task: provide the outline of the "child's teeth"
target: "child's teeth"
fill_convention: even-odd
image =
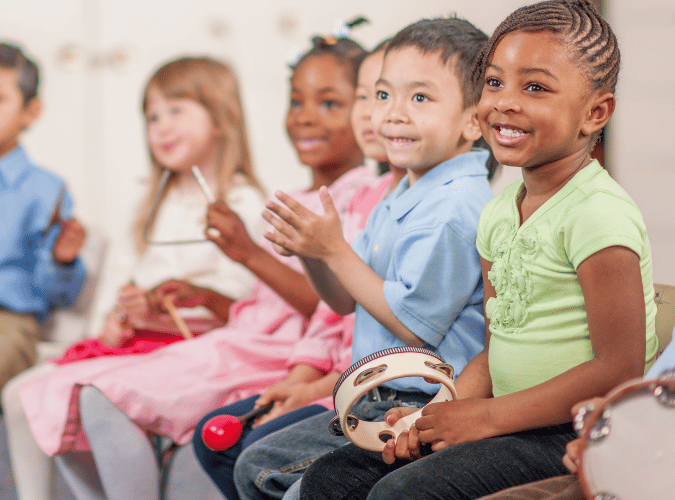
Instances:
[[[500,134],[505,136],[512,137],[518,137],[524,135],[522,131],[510,128],[508,128],[500,127]]]

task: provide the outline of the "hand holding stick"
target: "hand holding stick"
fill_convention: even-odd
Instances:
[[[178,313],[176,308],[169,296],[165,296],[162,300],[165,307],[185,339],[192,339],[193,336],[187,325],[183,319]]]

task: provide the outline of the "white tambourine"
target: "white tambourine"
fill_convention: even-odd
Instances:
[[[582,437],[582,454],[578,474],[580,484],[586,498],[594,500],[670,500],[675,498],[675,370],[669,370],[654,380],[634,380],[621,385],[611,392],[602,407],[586,409],[585,416],[582,411],[574,420],[577,427],[584,425]]]
[[[363,449],[382,452],[385,442],[392,437],[397,438],[400,433],[407,430],[421,416],[421,409],[397,421],[393,427],[383,421],[374,422],[361,420],[349,411],[359,398],[385,382],[404,377],[421,377],[442,384],[440,389],[430,403],[441,402],[456,399],[456,392],[453,382],[454,368],[445,362],[442,357],[430,350],[412,347],[399,347],[382,350],[366,357],[355,363],[345,371],[336,384],[333,394],[334,405],[337,415],[330,424],[330,432],[336,435],[344,435],[353,443]]]

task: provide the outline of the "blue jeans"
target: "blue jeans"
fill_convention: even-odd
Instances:
[[[203,417],[197,425],[193,439],[193,445],[198,459],[205,470],[228,500],[238,500],[233,478],[234,464],[241,452],[256,441],[280,429],[311,416],[328,411],[325,407],[318,405],[312,405],[281,416],[253,429],[250,423],[244,427],[240,440],[232,447],[220,452],[216,452],[206,447],[201,438],[202,427],[211,418],[218,415],[228,415],[239,416],[243,415],[252,409],[258,396],[254,396],[221,408],[210,413]]]
[[[347,437],[330,435],[328,427],[335,414],[333,410],[306,419],[268,436],[252,445],[242,452],[234,467],[234,481],[241,500],[281,499],[292,485],[301,478],[305,470],[318,458],[349,443]],[[431,396],[421,393],[402,393],[392,390],[381,388],[382,401],[374,401],[363,396],[351,411],[363,420],[377,420],[383,418],[384,413],[392,407],[405,405],[422,407]]]
[[[343,499],[367,500],[416,499],[472,500],[509,487],[564,474],[566,470],[561,461],[567,443],[576,437],[571,424],[532,430],[453,446],[414,461],[398,461],[391,465],[384,464],[380,453],[367,451],[350,444],[321,457],[308,468],[303,477],[300,498],[304,500]]]

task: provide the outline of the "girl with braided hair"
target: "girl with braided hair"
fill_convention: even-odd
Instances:
[[[516,10],[496,29],[477,62],[473,79],[484,84],[477,114],[481,129],[497,160],[507,168],[521,168],[523,179],[507,187],[481,214],[477,239],[483,276],[486,323],[485,347],[461,372],[455,383],[459,399],[427,405],[408,432],[388,441],[382,455],[346,446],[316,460],[304,473],[301,489],[301,499],[475,499],[509,487],[566,473],[562,458],[567,443],[576,437],[571,422],[571,409],[578,401],[601,396],[620,383],[643,375],[656,356],[655,309],[650,247],[642,217],[634,202],[590,155],[595,140],[615,109],[614,91],[619,67],[619,49],[610,27],[587,0],[548,0]],[[410,409],[392,408],[385,417],[391,426]],[[338,486],[348,476],[350,490]]]

